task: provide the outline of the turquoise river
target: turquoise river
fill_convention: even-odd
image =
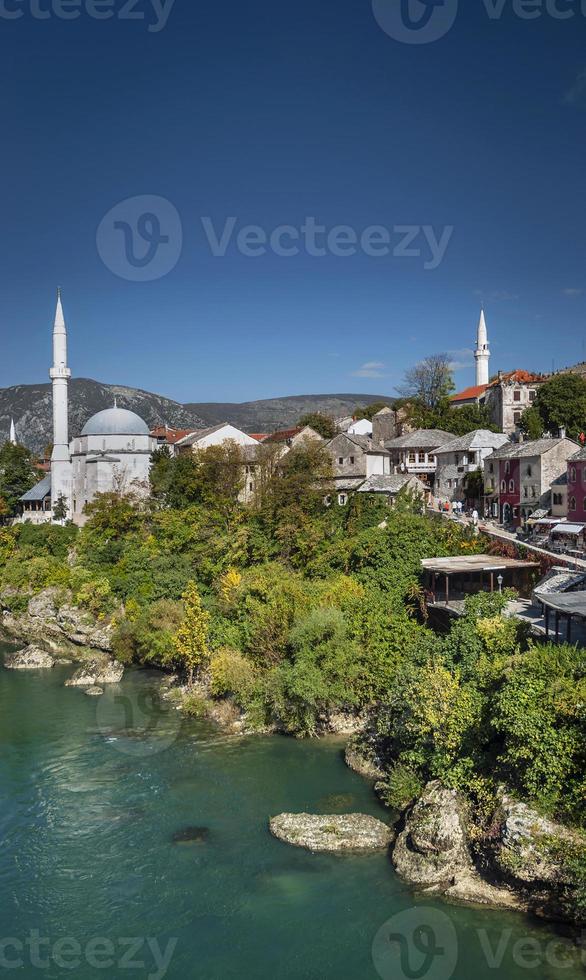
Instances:
[[[393,872],[388,855],[344,856],[314,855],[278,842],[268,834],[268,816],[284,811],[365,812],[388,820],[369,784],[344,766],[340,741],[302,741],[273,737],[230,738],[197,721],[182,721],[176,711],[156,712],[152,703],[158,679],[147,671],[129,671],[121,684],[96,700],[63,685],[72,668],[38,672],[7,671],[0,665],[0,975],[9,977],[140,978],[179,980],[397,980],[471,980],[544,978],[573,980],[584,975],[575,947],[550,930],[518,915],[454,906],[416,896]]]

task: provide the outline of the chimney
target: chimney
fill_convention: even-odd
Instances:
[[[565,439],[567,434],[567,431],[565,426],[561,426],[559,430],[559,438],[561,439]]]

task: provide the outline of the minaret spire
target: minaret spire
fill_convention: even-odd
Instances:
[[[68,383],[71,373],[67,363],[67,335],[61,296],[61,288],[57,292],[57,301],[53,331],[53,364],[49,373],[52,381],[53,403],[53,449],[51,463],[51,500],[53,508],[60,498],[64,498],[69,509],[71,494],[71,459],[69,451],[68,420]]]
[[[9,442],[13,445],[17,445],[17,440],[14,420],[15,419],[11,418],[10,429]]]
[[[489,379],[489,373],[490,351],[488,339],[488,335],[484,309],[482,307],[480,317],[477,334],[477,344],[475,352],[476,368],[476,386],[488,385]]]

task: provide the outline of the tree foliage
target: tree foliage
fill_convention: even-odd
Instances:
[[[34,486],[40,478],[33,464],[32,454],[25,447],[7,442],[0,448],[0,497],[4,503],[3,516],[13,516],[18,513],[20,497]]]
[[[329,440],[335,437],[337,433],[337,429],[335,421],[332,417],[320,412],[309,412],[301,417],[298,424],[301,427],[309,426],[325,439]]]
[[[405,374],[403,382],[397,389],[403,398],[416,402],[425,410],[435,411],[449,396],[454,389],[453,377],[450,357],[444,353],[439,353],[426,358],[410,369]]]
[[[534,403],[523,415],[520,426],[532,438],[538,438],[545,432],[557,436],[561,428],[565,428],[569,437],[575,439],[586,431],[586,379],[576,374],[569,373],[554,376],[539,387]]]

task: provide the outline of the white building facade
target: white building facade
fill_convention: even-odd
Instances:
[[[148,495],[150,462],[151,455],[157,445],[156,439],[151,436],[147,424],[136,414],[115,405],[92,416],[85,425],[80,436],[69,442],[68,411],[68,384],[71,376],[67,353],[67,334],[60,293],[59,291],[53,333],[53,363],[50,373],[53,397],[53,447],[49,477],[22,498],[24,512],[22,520],[31,520],[31,509],[35,508],[35,522],[55,520],[70,520],[80,525],[85,522],[85,506],[93,501],[97,494],[114,491]],[[50,509],[46,508],[50,489]],[[55,517],[55,507],[61,515]]]

